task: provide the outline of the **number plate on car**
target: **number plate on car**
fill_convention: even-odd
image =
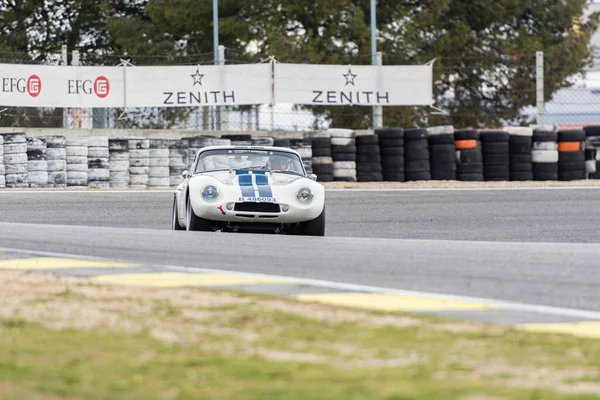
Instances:
[[[239,201],[242,202],[262,202],[275,203],[277,199],[270,197],[239,197]]]

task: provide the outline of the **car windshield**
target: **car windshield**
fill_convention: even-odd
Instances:
[[[284,172],[295,173],[304,175],[303,165],[301,159],[295,154],[283,151],[255,149],[216,149],[202,152],[199,157],[195,170],[196,173],[213,171],[234,169],[239,170],[243,169],[250,170],[279,171]]]

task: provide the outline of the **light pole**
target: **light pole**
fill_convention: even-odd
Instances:
[[[214,65],[219,65],[219,34],[218,11],[218,0],[213,0],[213,47],[214,61]],[[220,108],[217,104],[215,107],[215,124],[216,130],[221,130],[220,112]]]

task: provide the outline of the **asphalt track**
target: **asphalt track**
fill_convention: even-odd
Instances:
[[[596,211],[600,190],[596,189],[518,190],[457,190],[358,192],[328,192],[328,230],[325,238],[266,235],[187,232],[169,231],[171,199],[170,193],[124,193],[6,192],[0,194],[0,222],[0,247],[28,249],[113,258],[138,262],[272,274],[411,290],[499,299],[518,302],[595,311],[600,311],[600,246],[597,233],[600,217]]]

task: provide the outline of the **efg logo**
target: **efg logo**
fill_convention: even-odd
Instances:
[[[41,92],[42,84],[41,80],[39,76],[34,74],[29,77],[27,81],[27,91],[31,97],[37,97]]]
[[[110,84],[109,80],[105,77],[103,76],[99,76],[94,82],[94,91],[96,95],[100,98],[104,98],[109,94],[110,90]]]

